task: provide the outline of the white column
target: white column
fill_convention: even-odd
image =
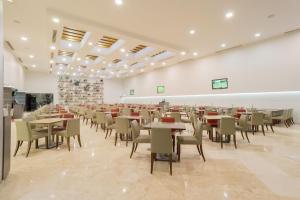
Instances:
[[[4,1],[0,0],[0,181],[1,183],[2,174],[2,170],[3,154],[2,150],[3,152],[3,71],[4,67],[3,64],[4,60],[3,55],[3,2]]]

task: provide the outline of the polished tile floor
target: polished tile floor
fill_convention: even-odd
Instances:
[[[68,152],[66,145],[62,145],[57,149],[46,150],[33,148],[28,158],[24,158],[26,145],[21,147],[16,157],[12,157],[12,166],[10,175],[6,181],[0,185],[0,200],[6,200],[65,199],[71,200],[80,199],[88,200],[99,199],[128,199],[132,200],[139,199],[153,200],[160,199],[164,200],[191,199],[240,199],[263,200],[268,199],[272,200],[279,199],[300,199],[300,126],[296,125],[287,129],[279,126],[275,128],[275,134],[268,131],[264,137],[260,132],[254,136],[250,135],[251,144],[250,145],[237,134],[238,150],[234,149],[233,144],[225,144],[224,149],[220,149],[220,144],[209,141],[205,132],[204,137],[204,150],[207,161],[203,162],[202,158],[198,155],[196,147],[186,146],[182,147],[182,158],[180,163],[173,163],[173,176],[169,176],[168,162],[155,162],[153,175],[150,174],[150,158],[149,145],[140,145],[130,160],[131,142],[127,148],[124,142],[119,142],[116,148],[113,144],[114,142],[113,136],[105,140],[103,131],[97,131],[81,123],[81,132],[83,147],[79,148],[78,143],[72,139],[72,152]],[[12,123],[12,150],[15,145],[15,125]],[[183,134],[191,134],[191,127],[187,126],[188,130]]]

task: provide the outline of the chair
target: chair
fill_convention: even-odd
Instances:
[[[100,126],[104,131],[105,129],[105,125],[106,121],[105,114],[104,112],[96,112],[95,114],[95,118],[93,122],[96,126],[96,133],[98,130],[99,123],[100,125]]]
[[[90,120],[91,122],[91,127],[93,123],[93,119],[92,121],[94,115],[94,113],[91,109],[87,109],[84,116],[83,123],[86,119],[86,126],[88,124],[88,120]]]
[[[127,108],[123,108],[122,110],[122,114],[120,115],[127,116],[131,116],[132,111],[130,110],[132,109]]]
[[[128,146],[128,139],[130,132],[130,127],[129,120],[125,118],[116,118],[116,122],[115,127],[116,131],[115,134],[115,147],[117,143],[118,134],[119,135],[121,139],[121,136],[125,135],[126,139],[126,146]]]
[[[207,119],[207,124],[208,124],[212,127],[217,127],[218,125],[218,120],[212,119],[208,120]],[[208,110],[207,115],[218,115],[218,112],[210,111],[209,112]]]
[[[274,134],[273,124],[272,113],[273,112],[269,112],[265,113],[263,121],[265,126],[266,126],[266,127],[268,131],[268,127],[269,125],[271,129]]]
[[[243,114],[241,115],[240,116],[240,117],[238,121],[238,125],[236,125],[236,130],[239,130],[241,133],[242,138],[244,139],[244,137],[243,133],[244,131],[248,142],[250,143],[248,136],[248,132],[251,132],[252,130],[248,124],[247,121],[247,115]]]
[[[131,154],[130,153],[130,158],[132,157],[133,153],[134,152],[135,152],[137,148],[139,143],[149,143],[150,145],[151,141],[151,136],[147,135],[140,135],[140,129],[141,131],[139,124],[136,120],[134,120],[131,122],[132,136],[133,142]]]
[[[283,122],[287,128],[289,127],[288,118],[289,113],[288,112],[290,111],[286,110],[283,110],[281,115],[272,117],[272,120],[277,120],[275,121]]]
[[[253,135],[254,135],[254,132],[259,130],[259,126],[261,126],[263,134],[264,135],[265,135],[264,126],[264,113],[257,112],[253,112],[252,115],[250,122],[247,123],[251,126]]]
[[[162,116],[160,112],[158,111],[154,111],[152,117],[153,118],[152,121],[154,121],[154,119],[158,119],[156,120],[160,121]]]
[[[203,125],[198,122],[196,122],[194,126],[195,126],[195,132],[194,136],[177,136],[177,149],[178,161],[180,161],[181,147],[181,145],[196,145],[197,148],[199,153],[202,157],[205,163],[205,159],[202,146],[202,133],[203,131],[202,126]]]
[[[223,148],[223,135],[227,136],[231,137],[229,136],[233,135],[233,137],[235,148],[237,148],[236,141],[236,133],[235,122],[235,118],[231,117],[223,117],[225,118],[221,118],[220,123],[220,127],[216,129],[216,133],[220,136],[221,148]]]
[[[144,109],[143,108],[140,112],[142,118],[142,122],[143,124],[147,124],[150,123],[151,119],[151,117],[148,110]]]
[[[77,138],[80,148],[82,145],[81,146],[80,131],[80,119],[70,119],[67,121],[67,125],[65,130],[63,130],[55,132],[56,136],[56,148],[58,147],[59,137],[59,136],[64,137],[67,139],[67,144],[69,152],[70,150],[70,138],[73,136],[77,136]]]
[[[151,138],[151,169],[150,171],[152,175],[153,171],[153,167],[154,161],[156,157],[156,154],[168,154],[169,158],[170,171],[170,175],[172,175],[172,143],[171,130],[169,129],[164,129],[154,128],[152,129]]]
[[[111,134],[113,129],[115,129],[115,126],[113,118],[111,114],[109,114],[105,116],[106,123],[105,127],[106,125],[106,132],[107,130],[106,134],[105,139],[107,138],[109,132],[109,137]]]
[[[175,122],[181,122],[181,116],[180,112],[171,112],[170,117],[174,118],[175,120]]]
[[[46,146],[48,146],[48,134],[47,130],[40,131],[36,131],[32,130],[28,123],[26,121],[22,120],[19,120],[15,122],[16,126],[17,138],[16,148],[14,154],[15,157],[17,153],[20,146],[22,145],[23,141],[29,142],[28,143],[27,151],[26,153],[26,157],[28,157],[30,151],[31,145],[34,140],[36,141],[36,148],[38,148],[38,139],[43,138],[45,138]]]

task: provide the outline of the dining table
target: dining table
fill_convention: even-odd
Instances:
[[[66,121],[70,119],[71,118],[43,118],[45,119],[40,119],[29,121],[29,124],[42,125],[44,125],[48,127],[48,139],[45,145],[42,145],[39,147],[48,149],[53,148],[56,146],[52,141],[51,139],[52,135],[52,130],[54,125],[60,122]]]
[[[58,118],[62,116],[64,114],[58,113],[54,113],[50,114],[42,114],[38,115],[39,120],[40,119],[49,118]]]

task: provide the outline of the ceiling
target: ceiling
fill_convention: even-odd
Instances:
[[[29,70],[41,71],[78,76],[92,76],[106,78],[120,78],[146,72],[161,67],[170,66],[189,59],[195,59],[238,46],[252,43],[267,39],[299,28],[300,24],[299,0],[164,0],[123,0],[123,5],[116,5],[114,0],[4,0],[4,38],[14,48],[10,50],[19,62]],[[20,37],[26,37],[28,41],[23,41]],[[230,13],[234,16],[227,18],[226,15]],[[53,19],[60,20],[56,24]],[[192,29],[195,34],[189,34]],[[55,50],[49,48],[53,45]]]

